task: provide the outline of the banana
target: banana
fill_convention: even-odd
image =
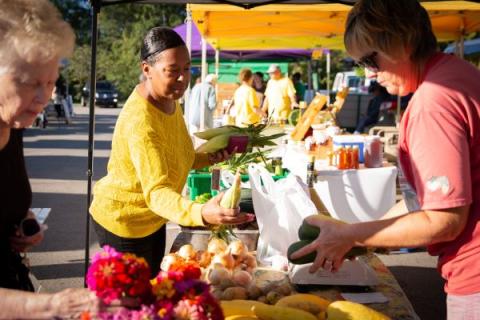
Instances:
[[[257,301],[249,300],[232,300],[230,301],[221,301],[221,307],[223,311],[225,317],[234,316],[246,316],[255,317],[251,307],[263,304],[263,303]]]
[[[254,313],[259,319],[264,320],[293,320],[291,319],[300,320],[317,320],[317,317],[310,313],[302,310],[288,307],[284,307],[272,306],[264,304],[262,305],[258,305],[251,307]]]
[[[306,311],[313,314],[318,314],[323,311],[326,311],[327,307],[331,302],[328,300],[312,294],[293,294],[293,295],[282,297],[274,306],[285,307],[289,307],[298,309]]]
[[[236,315],[232,315],[225,318],[225,320],[257,320],[259,319],[253,316]]]
[[[213,153],[223,149],[227,147],[229,142],[230,136],[230,134],[222,134],[214,137],[204,143],[197,148],[196,151],[200,153]]]
[[[195,136],[201,139],[208,140],[209,140],[216,136],[226,134],[231,134],[240,132],[240,128],[239,128],[235,126],[227,125],[228,126],[224,126],[205,130],[206,131],[198,132],[194,133]]]
[[[234,209],[238,207],[239,205],[241,194],[241,178],[239,170],[237,170],[235,177],[234,183],[232,185],[225,193],[222,198],[220,204],[221,207],[230,209]]]

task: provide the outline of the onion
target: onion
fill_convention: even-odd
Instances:
[[[195,258],[195,251],[192,245],[191,244],[188,244],[181,246],[177,253],[179,256],[186,260],[190,260]]]
[[[238,256],[243,256],[248,253],[248,249],[244,243],[240,240],[234,240],[236,241],[232,241],[229,245],[228,248],[233,255]]]
[[[247,268],[255,269],[257,266],[257,264],[256,257],[251,254],[247,253],[244,257],[242,262],[247,265]]]
[[[223,240],[219,238],[213,238],[208,242],[208,246],[207,251],[213,254],[218,254],[226,250],[227,248],[227,243]]]
[[[234,268],[235,264],[235,260],[233,256],[230,252],[231,251],[225,251],[214,256],[212,260],[212,263],[219,263],[225,267],[225,268],[230,269],[230,270]]]
[[[198,251],[196,254],[196,261],[199,263],[200,267],[205,268],[209,266],[212,258],[212,254],[207,251]]]
[[[160,267],[162,271],[168,271],[171,265],[178,262],[179,260],[183,260],[175,254],[173,253],[171,253],[163,257]]]

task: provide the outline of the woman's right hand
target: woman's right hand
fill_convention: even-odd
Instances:
[[[59,292],[52,295],[51,302],[51,306],[52,312],[56,318],[69,319],[79,319],[82,313],[87,312],[91,315],[95,315],[97,314],[106,308],[101,299],[97,297],[95,293],[87,289],[79,288],[74,289],[70,288]]]
[[[241,213],[239,208],[233,209],[227,209],[220,206],[220,202],[224,194],[225,193],[221,193],[214,197],[207,202],[203,207],[201,213],[204,221],[208,224],[213,224],[217,225],[222,224],[240,224],[252,221],[254,220],[254,215],[246,213]]]

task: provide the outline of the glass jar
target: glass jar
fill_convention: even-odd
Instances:
[[[383,156],[382,143],[379,136],[365,136],[364,155],[364,161],[365,167],[369,168],[373,168],[382,167],[383,163]]]

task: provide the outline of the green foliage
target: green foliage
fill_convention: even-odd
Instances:
[[[143,37],[148,30],[155,26],[168,26],[173,27],[183,22],[185,17],[185,7],[181,5],[170,5],[120,4],[111,6],[102,7],[99,16],[98,28],[99,32],[97,54],[97,62],[96,75],[97,79],[105,79],[111,81],[115,84],[123,98],[127,97],[138,82],[140,71],[139,53]],[[51,0],[58,6],[64,17],[73,27],[77,35],[77,46],[66,72],[69,78],[70,89],[76,99],[80,98],[80,89],[88,81],[90,74],[90,61],[91,57],[90,48],[90,7],[87,0]]]

